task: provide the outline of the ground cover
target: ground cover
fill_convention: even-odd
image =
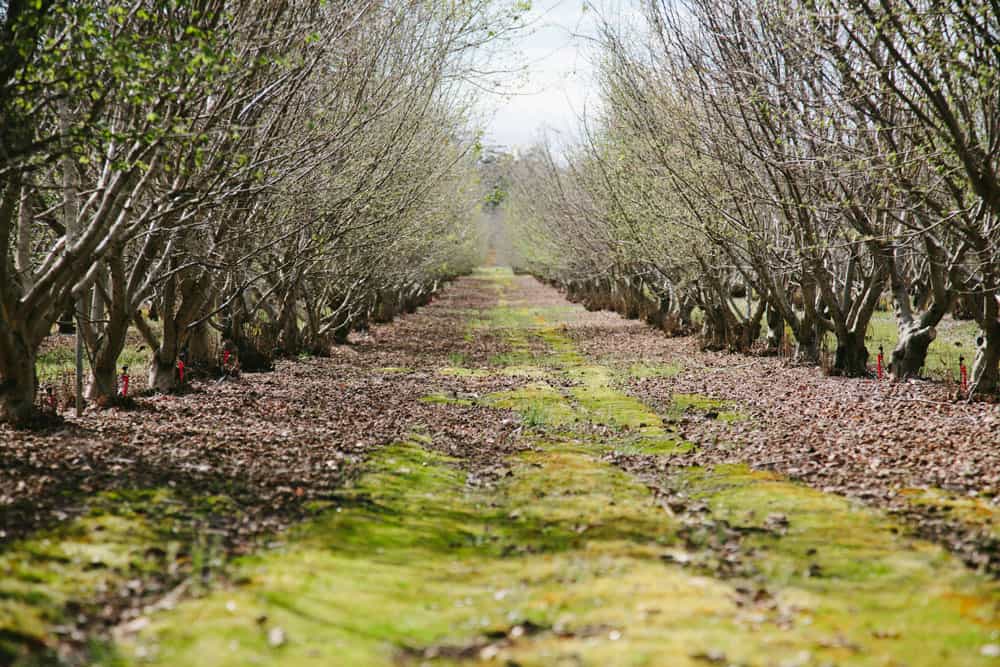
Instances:
[[[996,508],[987,496],[960,496],[924,482],[897,493],[902,508],[800,475],[801,484],[760,458],[747,434],[785,429],[760,401],[745,400],[754,386],[717,392],[726,379],[752,385],[733,358],[689,354],[675,342],[608,315],[567,306],[557,293],[528,279],[492,269],[463,280],[415,316],[374,331],[338,356],[279,367],[278,373],[173,398],[150,416],[116,412],[88,415],[94,433],[126,434],[124,452],[143,460],[116,464],[97,447],[85,460],[99,472],[90,492],[38,481],[40,467],[22,469],[37,502],[47,498],[51,509],[5,514],[16,534],[0,552],[2,650],[26,663],[58,659],[119,664],[331,664],[455,664],[482,660],[510,664],[991,665],[1000,649],[1000,590],[986,567],[968,568],[949,536],[924,532],[928,508],[948,505],[955,525],[991,527]],[[196,405],[217,420],[241,407],[232,442],[208,425],[169,430],[170,416]],[[66,452],[86,439],[77,433],[23,435],[18,450],[4,442],[6,462],[32,446]],[[806,369],[764,367],[768,372],[814,382]],[[138,418],[155,420],[146,443],[134,438]],[[257,392],[253,407],[237,403],[247,391]],[[922,480],[917,465],[903,483]],[[220,488],[222,474],[242,481]]]

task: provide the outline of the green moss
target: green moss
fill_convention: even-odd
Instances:
[[[535,365],[507,365],[499,371],[505,375],[517,377],[538,378],[547,378],[551,375],[548,371]]]
[[[743,466],[718,466],[712,471],[689,469],[679,475],[688,492],[709,502],[713,515],[745,528],[777,527],[779,531],[750,532],[743,544],[758,550],[753,562],[769,585],[782,591],[779,598],[794,602],[810,617],[809,633],[843,636],[859,648],[858,664],[975,664],[987,662],[978,650],[1000,626],[1000,585],[971,573],[941,547],[907,537],[903,530],[882,514],[837,496],[785,481],[773,474],[753,472]],[[879,637],[896,637],[890,643]]]
[[[438,374],[447,376],[466,377],[474,377],[478,378],[487,377],[491,375],[490,371],[485,369],[460,368],[452,367],[445,367],[437,370]]]
[[[736,639],[730,588],[659,564],[660,546],[672,542],[673,525],[653,507],[649,494],[625,475],[584,455],[547,449],[517,458],[514,477],[488,498],[467,491],[463,474],[446,458],[406,443],[385,449],[337,509],[292,531],[283,548],[240,561],[238,574],[247,583],[233,590],[220,591],[157,616],[149,627],[120,645],[122,657],[160,664],[244,665],[249,663],[391,665],[404,647],[462,644],[478,636],[529,621],[541,627],[564,627],[564,639],[548,633],[516,643],[507,652],[521,664],[551,664],[553,647],[560,654],[584,650],[599,663],[622,651],[624,632],[635,655],[658,655],[683,661],[694,645],[729,645]],[[667,632],[676,637],[671,651],[662,641]],[[706,613],[721,615],[706,626],[701,621]]]
[[[470,275],[471,279],[482,281],[494,289],[501,290],[513,286],[514,274],[508,267],[479,267]]]
[[[1000,507],[984,498],[960,495],[936,488],[906,488],[898,492],[897,499],[925,510],[937,511],[943,519],[954,520],[990,533],[1000,541]]]
[[[730,422],[743,420],[747,417],[740,412],[728,409],[731,405],[727,402],[696,394],[674,393],[671,398],[671,410],[672,416],[677,417],[689,411],[715,414],[717,419]]]
[[[380,367],[373,370],[378,373],[387,374],[408,374],[413,372],[413,369],[409,367],[391,366],[384,367]]]
[[[530,351],[525,350],[514,352],[497,354],[490,357],[489,362],[491,366],[507,367],[516,366],[524,366],[529,365],[535,360]]]
[[[534,382],[516,390],[492,394],[487,397],[486,404],[500,408],[513,409],[525,415],[531,415],[530,422],[534,425],[564,425],[573,423],[577,418],[575,412],[560,392],[549,384],[542,382]]]
[[[724,655],[731,663],[780,664],[809,651],[815,664],[989,664],[979,653],[996,621],[990,583],[969,573],[940,549],[896,535],[890,522],[845,500],[737,467],[687,471],[683,480],[690,492],[709,501],[714,516],[748,528],[764,526],[768,512],[783,511],[790,522],[785,536],[754,532],[743,540],[761,574],[755,583],[769,592],[746,605],[743,582],[715,580],[660,558],[685,549],[678,535],[681,524],[660,510],[644,486],[590,454],[588,444],[570,439],[536,440],[536,448],[510,460],[512,474],[491,491],[472,491],[451,459],[406,442],[382,450],[356,485],[343,493],[336,508],[290,532],[281,548],[238,561],[235,573],[245,584],[187,602],[154,618],[151,625],[119,646],[123,659],[164,664],[313,664],[390,665],[402,658],[404,648],[467,646],[477,638],[528,621],[544,630],[495,648],[497,660],[545,666],[575,654],[587,664],[697,665],[700,655]]]
[[[88,499],[88,509],[83,515],[26,539],[8,545],[0,555],[0,663],[35,664],[47,646],[54,646],[53,629],[66,621],[67,605],[98,598],[104,590],[116,590],[130,581],[205,568],[206,572],[221,566],[217,559],[218,550],[211,535],[197,533],[194,525],[198,517],[237,512],[230,498],[223,496],[183,498],[166,489],[142,489],[106,492]]]
[[[579,365],[586,363],[585,358],[577,352],[573,343],[564,333],[562,329],[550,327],[546,327],[539,331],[538,335],[547,345],[550,350],[550,357],[547,363],[565,367]]]
[[[679,441],[671,430],[665,428],[660,418],[643,404],[614,387],[614,374],[604,366],[587,364],[561,326],[552,326],[543,309],[513,310],[501,307],[503,316],[499,319],[507,325],[520,323],[522,330],[509,333],[509,338],[525,348],[524,330],[528,330],[546,344],[548,354],[531,364],[525,364],[522,356],[495,358],[494,363],[506,366],[504,373],[521,376],[550,378],[554,372],[575,385],[567,389],[558,389],[546,382],[535,382],[521,389],[489,396],[488,404],[518,410],[526,423],[532,426],[548,426],[563,427],[574,424],[593,424],[613,428],[622,435],[614,444],[604,442],[600,445],[604,450],[613,449],[627,453],[646,454],[674,453],[688,449],[690,445]],[[553,372],[544,371],[544,367],[554,368]]]
[[[591,421],[600,424],[606,424],[633,429],[661,426],[662,422],[658,416],[647,408],[643,403],[618,391],[612,387],[610,371],[601,367],[591,366],[577,369],[570,375],[582,381],[582,386],[572,387],[572,394]]]

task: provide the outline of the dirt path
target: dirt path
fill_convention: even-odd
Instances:
[[[274,458],[255,461],[245,495],[202,495],[184,511],[214,519],[219,536],[232,534],[233,516],[302,518],[287,530],[259,529],[260,540],[240,543],[251,555],[226,561],[229,552],[196,533],[186,561],[178,558],[177,540],[161,539],[161,518],[120,511],[133,497],[103,498],[66,525],[13,542],[0,556],[0,571],[18,578],[0,585],[0,622],[16,620],[17,637],[45,644],[58,609],[102,583],[143,586],[157,567],[183,562],[187,573],[169,593],[154,591],[117,618],[110,639],[89,646],[89,659],[121,664],[330,665],[455,664],[480,661],[516,665],[993,665],[1000,653],[1000,588],[995,579],[974,572],[941,546],[912,536],[910,526],[881,510],[738,464],[739,455],[707,457],[706,451],[727,448],[726,435],[751,432],[760,412],[749,402],[721,401],[690,389],[697,356],[685,356],[652,333],[633,346],[612,344],[638,327],[607,314],[588,313],[532,280],[497,268],[457,282],[433,306],[373,334],[336,358],[309,362],[297,388],[283,385],[279,400],[251,383],[209,390],[199,399],[223,411],[249,389],[260,390],[282,440]],[[75,573],[82,561],[101,564],[57,591],[65,598],[44,609],[30,602],[31,583]],[[251,441],[257,413],[247,407],[244,457],[273,451]],[[274,514],[264,510],[280,485],[295,511]],[[147,490],[161,507],[175,501],[167,486]],[[976,505],[968,511],[982,519],[992,508]],[[235,477],[247,472],[221,454]],[[275,480],[267,465],[287,470]],[[149,561],[151,544],[165,553]],[[939,503],[960,501],[943,492]]]

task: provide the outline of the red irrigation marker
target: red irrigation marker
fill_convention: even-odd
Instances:
[[[48,404],[50,408],[53,412],[57,411],[57,403],[55,394],[52,387],[47,387],[46,392]]]
[[[120,377],[120,388],[119,395],[123,398],[127,397],[129,385],[130,377],[128,373],[128,366],[122,366],[122,373]]]
[[[883,347],[881,344],[879,347],[879,352],[877,356],[877,378],[882,381],[883,377]]]
[[[227,369],[231,353],[229,349],[223,349],[223,356],[222,363],[223,369]]]
[[[959,357],[960,370],[961,390],[963,393],[967,393],[968,387],[967,378],[967,369],[964,363],[964,355]]]
[[[185,365],[183,360],[179,359],[177,363],[177,367],[179,375],[179,380],[180,384],[184,384],[184,377]]]

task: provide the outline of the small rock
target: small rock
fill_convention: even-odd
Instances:
[[[479,653],[479,659],[485,661],[489,661],[496,657],[500,653],[500,648],[494,644],[490,644],[482,648]]]
[[[282,628],[278,627],[273,627],[268,632],[268,644],[273,647],[279,647],[286,643],[286,637]]]

